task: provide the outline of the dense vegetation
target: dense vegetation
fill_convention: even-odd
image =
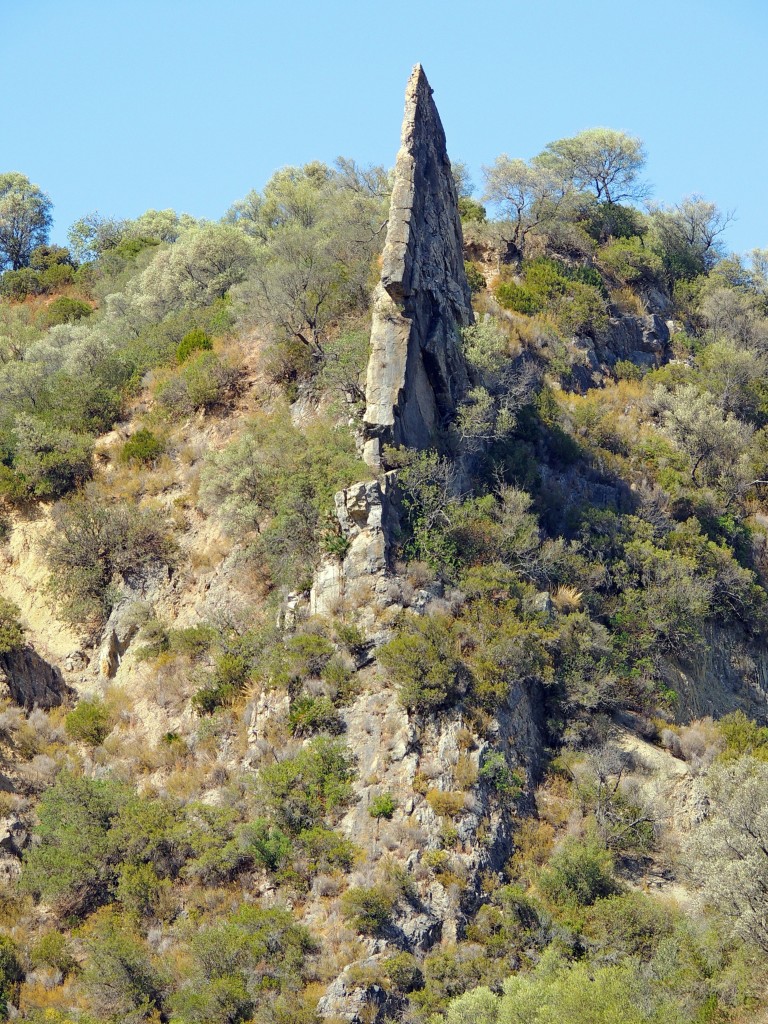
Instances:
[[[554,142],[530,162],[502,157],[486,170],[482,202],[456,165],[476,323],[462,333],[472,386],[458,414],[429,451],[388,450],[386,461],[397,470],[400,520],[396,560],[401,595],[367,632],[359,624],[376,602],[289,620],[322,558],[338,565],[350,547],[332,515],[334,492],[369,473],[357,456],[372,286],[386,218],[389,175],[348,161],[283,169],[214,224],[158,210],[128,222],[89,214],[71,227],[68,249],[49,245],[50,199],[18,173],[0,176],[0,546],[42,522],[50,608],[93,652],[106,637],[131,670],[60,709],[0,710],[0,740],[14,775],[2,809],[33,835],[0,891],[0,1009],[37,1022],[169,1020],[176,1024],[316,1022],[320,996],[348,964],[346,987],[362,991],[366,1019],[458,1024],[575,1021],[632,1024],[743,1021],[764,1004],[768,730],[738,712],[693,723],[680,681],[704,672],[722,648],[739,679],[756,677],[768,630],[766,513],[768,282],[766,251],[729,256],[721,241],[729,216],[695,195],[668,209],[648,203],[640,140],[602,128]],[[392,691],[410,731],[408,753],[428,749],[444,724],[458,751],[449,766],[419,760],[411,793],[387,789],[385,757],[371,773],[345,735],[355,727],[389,756],[397,742],[358,702]],[[615,737],[628,723],[662,762],[685,764],[685,784],[706,812],[684,830],[648,800],[639,768]],[[456,935],[414,944],[407,929],[437,897],[453,914]],[[31,640],[19,607],[0,597],[0,667]],[[531,699],[542,749],[526,763],[506,734],[523,699]],[[499,820],[513,833],[514,852],[500,871],[469,872],[468,848],[482,861]],[[651,892],[643,880],[658,876],[700,893],[702,907]],[[624,343],[622,330],[642,333],[653,315],[672,324],[669,341]],[[209,617],[189,613],[210,590]]]

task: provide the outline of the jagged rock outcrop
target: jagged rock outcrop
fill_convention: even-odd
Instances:
[[[6,695],[17,704],[28,709],[35,707],[48,708],[59,706],[71,691],[64,682],[61,671],[55,666],[46,661],[31,647],[23,648],[0,655],[0,695]]]
[[[407,85],[400,151],[397,158],[386,241],[383,252],[381,280],[375,291],[364,423],[365,442],[364,457],[372,469],[381,467],[382,446],[387,443],[425,449],[434,443],[435,431],[451,416],[467,385],[467,374],[457,328],[473,322],[470,293],[464,269],[462,229],[444,132],[424,70],[417,64]]]
[[[391,586],[387,581],[388,527],[390,478],[386,474],[381,482],[369,481],[356,483],[335,494],[335,512],[338,525],[338,539],[339,553],[325,557],[316,571],[310,597],[310,615],[327,615],[336,612],[342,604],[358,609],[389,604]]]

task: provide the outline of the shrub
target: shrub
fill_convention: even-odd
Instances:
[[[18,1002],[21,985],[25,977],[17,946],[9,936],[0,934],[0,1010],[5,1018],[8,1013],[8,1003],[17,1004]]]
[[[331,814],[348,803],[352,795],[351,783],[354,776],[354,760],[342,742],[325,737],[317,737],[293,757],[263,768],[260,773],[261,788],[265,799],[281,825],[294,834],[319,824],[325,816]]]
[[[309,874],[339,870],[349,871],[361,852],[354,843],[328,828],[318,825],[300,832],[296,839],[296,844],[301,853],[302,867]]]
[[[238,846],[258,864],[272,871],[279,870],[290,858],[294,850],[293,840],[287,834],[264,818],[257,818],[253,821],[241,824],[236,829],[235,836]]]
[[[464,267],[471,293],[475,294],[481,291],[485,288],[487,283],[480,267],[476,262],[464,261]]]
[[[48,548],[47,556],[52,592],[64,600],[63,612],[73,621],[103,618],[115,599],[116,591],[110,587],[117,576],[127,581],[142,579],[152,566],[171,561],[174,549],[172,542],[156,512],[123,502],[107,505],[88,495],[82,495],[58,504],[53,509],[54,532]]]
[[[58,498],[80,485],[92,475],[92,461],[93,445],[90,438],[70,430],[53,427],[39,418],[30,416],[17,416],[15,424],[16,445],[12,468],[0,465],[0,494],[13,502],[23,502],[33,499],[47,499]]]
[[[434,615],[407,622],[398,635],[378,650],[378,661],[393,678],[399,690],[399,699],[407,709],[422,712],[436,710],[449,704],[466,689],[466,669],[457,654],[458,636],[454,621],[448,615]]]
[[[99,915],[87,932],[85,940],[86,961],[81,983],[87,994],[90,1006],[100,1018],[116,1017],[122,1020],[139,1021],[158,1011],[162,1001],[164,982],[146,944],[126,923],[111,912]]]
[[[500,281],[494,288],[494,295],[501,306],[527,316],[535,316],[543,307],[538,298],[527,288],[512,281]]]
[[[663,269],[661,260],[651,247],[644,244],[641,238],[637,237],[615,238],[600,249],[598,257],[602,266],[621,280],[629,284],[645,281],[653,281],[659,277]]]
[[[539,880],[539,887],[546,897],[556,903],[563,905],[590,906],[598,899],[615,894],[620,890],[613,872],[613,856],[593,836],[582,840],[568,836],[552,856],[548,865],[542,870]]]
[[[638,381],[642,379],[644,375],[643,369],[641,367],[629,360],[618,360],[614,366],[614,371],[615,375],[618,380],[625,380]]]
[[[205,624],[178,629],[168,630],[168,648],[175,653],[185,655],[194,660],[203,656],[215,642],[219,632],[213,627]]]
[[[74,322],[89,316],[93,313],[93,308],[86,302],[77,299],[61,296],[49,304],[45,311],[43,323],[48,328],[61,324]]]
[[[35,967],[46,966],[59,971],[64,976],[74,973],[77,969],[78,965],[67,939],[61,932],[53,930],[46,933],[34,944],[30,951],[30,960]]]
[[[117,899],[130,917],[137,920],[146,919],[162,919],[168,916],[170,906],[171,880],[167,878],[160,879],[151,864],[142,863],[137,865],[125,864],[121,867],[115,894]]]
[[[81,914],[111,899],[114,884],[113,845],[109,830],[127,796],[125,789],[112,781],[78,778],[68,772],[61,772],[54,785],[43,793],[37,809],[38,824],[35,828],[36,841],[25,852],[20,883],[23,889],[39,895],[48,902],[55,902],[63,914]]]
[[[407,952],[401,952],[383,961],[382,966],[387,976],[396,990],[405,994],[422,988],[424,984],[424,978],[418,962],[414,956]]]
[[[291,705],[288,722],[290,731],[296,736],[305,736],[320,732],[335,734],[343,732],[344,724],[331,700],[326,696],[314,697],[307,694],[301,694]]]
[[[294,588],[311,582],[311,571],[319,553],[320,528],[338,490],[360,476],[362,469],[350,432],[325,421],[316,421],[303,433],[294,427],[286,409],[270,416],[258,415],[243,436],[223,451],[209,457],[201,477],[201,504],[218,515],[228,532],[236,536],[254,536],[254,549],[268,567],[273,582]]]
[[[177,362],[181,364],[185,362],[193,352],[204,351],[211,351],[213,348],[213,342],[209,335],[203,330],[199,328],[195,328],[184,335],[177,348],[176,353]]]
[[[25,642],[24,630],[19,619],[20,611],[16,605],[4,598],[0,597],[0,656],[10,653],[23,647]]]
[[[126,463],[153,464],[164,451],[164,444],[152,431],[146,428],[141,428],[128,439],[122,446],[119,457],[121,462]]]
[[[27,267],[16,270],[8,270],[0,276],[0,296],[16,301],[22,301],[29,295],[40,295],[44,290],[41,274]]]
[[[187,359],[179,371],[163,382],[157,389],[157,398],[160,404],[166,407],[170,412],[178,414],[188,414],[200,409],[209,410],[222,403],[234,390],[239,376],[239,368],[221,360],[212,351],[198,351]]]
[[[368,888],[362,887],[352,887],[343,894],[341,901],[342,914],[349,923],[360,932],[367,935],[378,935],[389,922],[396,903],[396,897],[388,886],[373,886]]]
[[[479,778],[487,783],[500,795],[510,799],[517,797],[522,791],[523,780],[519,773],[509,768],[504,755],[498,752],[491,752],[484,759],[479,771]]]
[[[385,793],[374,797],[369,803],[368,812],[371,817],[377,819],[383,818],[387,819],[391,819],[397,807],[397,801],[391,793]]]
[[[67,733],[72,739],[86,743],[92,746],[100,745],[112,729],[112,717],[109,710],[102,700],[97,698],[92,700],[83,699],[79,701],[77,705],[67,716],[65,720],[65,726]]]

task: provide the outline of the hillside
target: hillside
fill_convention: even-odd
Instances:
[[[727,215],[695,195],[668,209],[646,203],[641,141],[605,128],[554,142],[529,163],[502,155],[486,172],[481,202],[458,161],[451,166],[430,85],[418,67],[408,85],[400,151],[393,172],[341,160],[282,169],[214,224],[159,210],[127,222],[91,215],[72,225],[68,250],[39,237],[0,274],[0,894],[0,1003],[4,1016],[47,1023],[170,1021],[174,1024],[519,1023],[693,1024],[768,1020],[765,894],[768,889],[768,480],[768,266],[764,249],[740,258],[720,244]],[[0,198],[24,188],[21,175],[0,175]]]

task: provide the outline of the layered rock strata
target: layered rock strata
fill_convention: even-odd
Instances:
[[[408,82],[400,148],[396,162],[388,228],[383,254],[381,279],[375,290],[370,355],[367,373],[364,458],[377,471],[382,465],[382,450],[385,443],[423,449],[434,445],[436,432],[450,418],[467,386],[467,373],[458,330],[473,321],[469,289],[464,268],[462,231],[456,190],[447,153],[444,132],[424,70],[417,64]]]

